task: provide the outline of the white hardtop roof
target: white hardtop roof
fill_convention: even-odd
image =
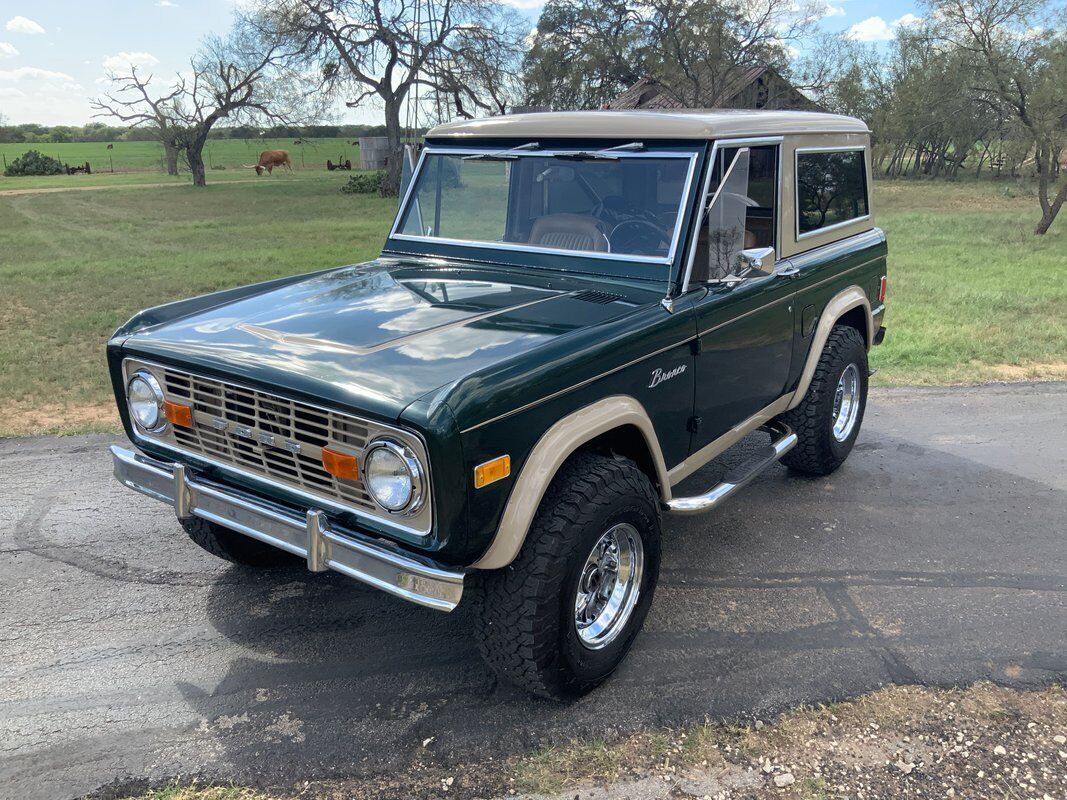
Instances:
[[[631,110],[602,110],[529,113],[450,122],[429,130],[428,137],[473,138],[477,137],[562,138],[707,139],[768,136],[788,134],[814,134],[837,133],[868,134],[869,130],[863,121],[849,116],[817,112],[782,110],[769,111],[747,110],[679,110],[657,111]]]

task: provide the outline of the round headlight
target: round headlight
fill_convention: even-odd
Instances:
[[[128,383],[127,388],[128,409],[133,420],[139,427],[149,432],[158,432],[166,426],[166,420],[163,414],[164,394],[156,378],[151,374],[143,370],[135,373]]]
[[[411,514],[418,510],[423,501],[423,487],[422,472],[418,459],[409,448],[391,439],[374,440],[367,449],[363,461],[363,476],[365,484],[372,497],[381,507],[394,514]]]

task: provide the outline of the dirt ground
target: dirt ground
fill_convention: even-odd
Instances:
[[[424,757],[403,771],[364,781],[307,782],[260,792],[234,787],[173,787],[132,796],[142,800],[274,800],[304,798],[360,800],[462,798],[521,798],[525,800],[646,800],[676,798],[723,800],[745,798],[894,800],[898,798],[1031,798],[1057,800],[1067,797],[1067,692],[1061,687],[1022,692],[985,683],[961,690],[891,687],[850,702],[796,710],[774,720],[751,720],[741,724],[707,724],[688,729],[643,733],[613,744],[579,743],[521,758],[446,768],[435,764],[433,740],[423,742]]]
[[[115,403],[99,404],[69,404],[14,402],[0,409],[0,436],[26,436],[39,435],[46,432],[59,434],[92,431],[118,431],[121,427]]]

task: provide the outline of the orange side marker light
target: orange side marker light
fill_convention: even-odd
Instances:
[[[356,456],[327,448],[322,449],[321,454],[323,466],[326,472],[338,478],[346,480],[358,480],[360,475],[358,464]]]
[[[474,474],[474,483],[476,488],[481,488],[497,481],[504,479],[510,475],[511,470],[510,455],[504,455],[482,464],[475,467]]]
[[[164,401],[164,415],[169,422],[174,425],[189,428],[193,427],[193,418],[192,409],[190,406],[168,401]]]

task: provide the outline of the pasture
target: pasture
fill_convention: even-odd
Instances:
[[[103,345],[111,331],[140,308],[221,288],[368,259],[377,255],[395,210],[395,200],[339,193],[348,173],[298,171],[291,175],[211,179],[206,189],[193,189],[187,181],[149,173],[135,177],[148,185],[128,184],[129,176],[91,176],[112,189],[5,195],[4,190],[24,186],[20,179],[0,179],[0,281],[5,297],[0,309],[0,435],[113,428],[116,424],[103,358]],[[1067,220],[1062,220],[1045,238],[1032,236],[1036,204],[1024,185],[987,183],[878,182],[875,187],[875,211],[890,243],[890,280],[887,340],[872,356],[879,384],[942,384],[1067,377],[1067,275],[1063,254],[1067,249]],[[86,176],[37,179],[57,188]]]
[[[94,172],[147,172],[166,173],[163,149],[158,143],[149,141],[120,141],[111,143],[113,149],[107,150],[108,142],[76,143],[17,143],[0,143],[0,175],[3,171],[4,159],[8,163],[28,150],[35,150],[73,166],[89,162]],[[355,139],[326,138],[322,139],[304,139],[302,144],[295,144],[293,138],[258,138],[254,139],[228,139],[210,140],[205,149],[205,161],[209,171],[209,181],[214,177],[210,173],[231,170],[246,171],[241,169],[242,164],[254,164],[260,151],[267,149],[288,149],[295,168],[324,168],[327,160],[337,163],[350,159],[358,168],[359,146],[351,144]]]

